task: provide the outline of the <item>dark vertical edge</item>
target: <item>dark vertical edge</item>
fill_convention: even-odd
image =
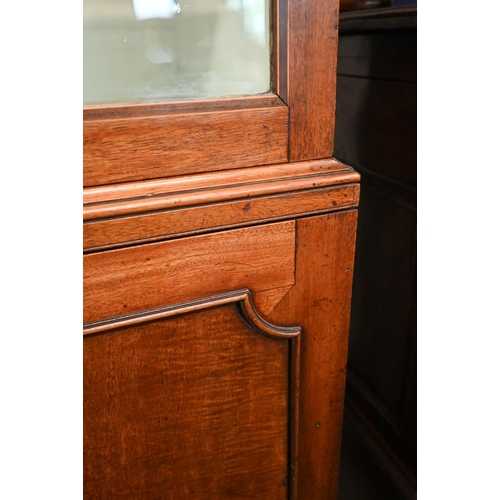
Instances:
[[[274,10],[275,14],[274,35],[273,39],[275,44],[273,49],[274,65],[275,89],[276,93],[286,105],[288,102],[288,81],[287,77],[288,59],[288,0],[275,0],[275,6]]]
[[[321,0],[290,0],[288,15],[289,22],[288,75],[288,84],[287,103],[290,109],[290,161],[298,161],[331,157],[333,153],[335,110],[338,27],[338,15],[339,1]]]
[[[289,456],[288,491],[288,496],[289,500],[296,500],[298,497],[298,486],[297,482],[298,476],[298,435],[299,429],[298,425],[299,417],[299,379],[300,357],[300,335],[289,341],[289,406],[290,410],[289,417],[289,448],[288,452]]]

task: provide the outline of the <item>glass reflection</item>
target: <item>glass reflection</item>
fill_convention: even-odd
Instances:
[[[269,0],[178,0],[120,0],[84,0],[84,104],[137,103],[182,100],[237,95],[259,94],[269,91],[270,82],[269,17]]]

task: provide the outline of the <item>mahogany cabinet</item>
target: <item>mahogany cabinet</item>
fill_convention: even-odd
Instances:
[[[335,91],[338,4],[325,1],[279,0],[273,6],[272,92],[264,95],[151,104],[89,107],[84,109],[84,490],[85,499],[279,499],[324,500],[336,497],[359,188],[359,174],[333,158]]]

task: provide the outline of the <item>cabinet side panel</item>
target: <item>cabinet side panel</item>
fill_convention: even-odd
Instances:
[[[331,500],[336,498],[344,396],[351,295],[357,215],[357,210],[334,214],[307,218],[297,221],[296,283],[271,314],[268,320],[282,324],[299,324],[303,327],[301,335],[298,465],[298,499],[309,500],[313,491],[315,500]]]

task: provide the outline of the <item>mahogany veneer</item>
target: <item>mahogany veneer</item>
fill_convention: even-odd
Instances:
[[[95,107],[84,110],[84,493],[86,499],[237,499],[330,500],[336,497],[359,184],[359,175],[350,167],[332,158],[335,102],[335,70],[338,6],[327,1],[277,0],[273,5],[272,91],[268,95],[173,103]]]

